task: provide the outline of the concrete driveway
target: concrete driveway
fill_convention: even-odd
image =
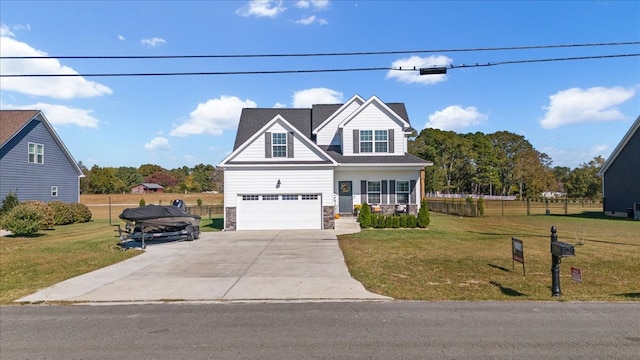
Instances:
[[[390,298],[368,292],[359,282],[350,277],[335,235],[349,230],[350,224],[342,222],[342,229],[330,230],[253,231],[202,233],[201,239],[191,242],[175,242],[159,244],[148,243],[145,253],[117,264],[65,281],[18,300],[20,302],[61,301],[84,302],[206,301],[339,301],[390,300]]]

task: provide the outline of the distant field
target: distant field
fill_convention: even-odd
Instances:
[[[197,199],[202,199],[202,206],[209,205],[219,205],[223,203],[223,194],[190,193],[186,194],[174,193],[153,193],[151,194],[121,194],[99,195],[80,195],[80,203],[87,205],[91,211],[93,219],[100,219],[104,220],[110,218],[114,221],[118,221],[118,215],[126,208],[139,206],[140,200],[143,198],[146,204],[166,205],[171,204],[173,200],[180,199],[184,201],[187,206],[197,206]]]

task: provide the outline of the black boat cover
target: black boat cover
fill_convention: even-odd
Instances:
[[[174,206],[169,205],[167,206],[150,204],[145,206],[134,208],[127,208],[121,213],[119,217],[124,220],[135,221],[161,218],[182,217],[188,217],[196,219],[200,219],[200,216],[190,214]]]

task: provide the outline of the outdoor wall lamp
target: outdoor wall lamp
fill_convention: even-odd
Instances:
[[[278,179],[276,184],[276,188],[279,188],[281,186],[281,182],[280,179]]]

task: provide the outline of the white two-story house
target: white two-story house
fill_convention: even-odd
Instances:
[[[374,96],[366,100],[356,95],[343,104],[326,104],[314,105],[310,108],[244,108],[241,114],[233,152],[218,165],[224,170],[224,186],[225,230],[304,229],[334,229],[335,214],[352,214],[355,204],[369,203],[384,214],[395,213],[399,207],[415,215],[419,208],[424,168],[433,164],[407,153],[407,139],[413,131],[403,103],[385,103]]]

